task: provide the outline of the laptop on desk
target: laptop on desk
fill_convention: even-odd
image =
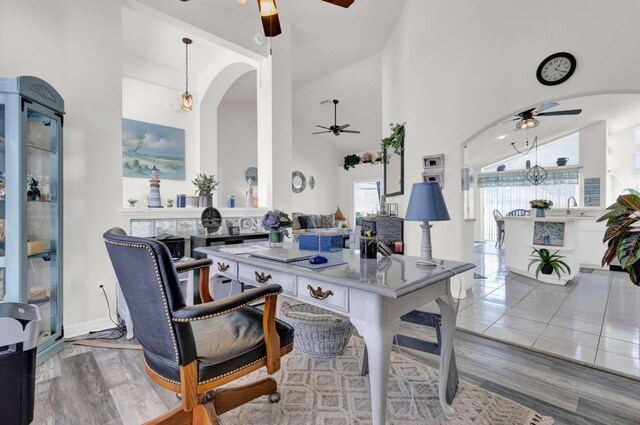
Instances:
[[[316,253],[311,251],[306,251],[300,250],[296,248],[289,249],[285,248],[270,248],[268,249],[249,253],[252,256],[287,263],[302,260],[308,259]]]

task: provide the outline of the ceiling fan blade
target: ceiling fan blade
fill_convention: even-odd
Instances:
[[[330,128],[325,126],[317,125],[315,126],[326,130],[330,130]]]
[[[581,113],[583,109],[572,109],[574,110],[555,111],[543,113],[538,114],[538,116],[551,116],[572,115],[577,115]]]
[[[317,132],[311,133],[314,135],[319,134],[330,133],[333,131],[320,131],[322,132]]]
[[[534,109],[534,115],[536,115],[549,109],[559,105],[558,103],[552,102],[548,102],[550,103],[546,103]]]
[[[348,133],[359,134],[360,132],[361,131],[349,130],[341,130],[338,132],[343,133]]]
[[[517,121],[521,119],[520,117],[514,117],[516,118],[511,118],[501,122],[498,125],[509,123],[515,121]]]
[[[340,125],[339,129],[342,130],[347,128],[351,126],[350,124],[345,124],[341,126]]]
[[[275,0],[257,0],[262,24],[264,31],[266,37],[274,37],[282,33],[278,15],[277,8]],[[263,11],[263,1],[265,4],[265,8]],[[267,5],[269,8],[267,11]]]
[[[353,4],[355,0],[322,0],[328,3],[336,5],[342,7],[347,8]]]

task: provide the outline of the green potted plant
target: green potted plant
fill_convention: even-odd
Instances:
[[[125,201],[127,201],[129,205],[129,207],[134,208],[138,200],[133,198],[129,198]]]
[[[344,157],[344,161],[343,168],[347,171],[351,168],[355,168],[355,164],[356,165],[360,163],[360,158],[358,155],[352,154]]]
[[[636,285],[640,286],[640,227],[636,226],[640,219],[640,193],[631,189],[626,190],[631,193],[621,195],[617,198],[616,202],[607,208],[608,212],[597,220],[597,222],[606,221],[607,226],[603,240],[608,246],[602,260],[602,266],[609,265],[617,258],[621,266],[629,275],[632,282]]]
[[[195,194],[199,196],[199,207],[204,208],[211,207],[213,202],[212,199],[213,191],[215,191],[217,186],[219,183],[215,178],[213,174],[209,176],[205,173],[198,173],[195,179],[190,181],[196,186]]]
[[[572,269],[565,262],[561,260],[565,256],[560,256],[557,251],[551,254],[549,250],[545,248],[538,249],[534,248],[531,254],[532,259],[528,267],[528,271],[534,264],[538,263],[535,274],[537,280],[540,272],[546,275],[551,275],[554,271],[558,276],[558,278],[562,277],[560,272],[570,274]]]
[[[381,144],[382,149],[385,163],[386,162],[387,164],[391,155],[391,149],[397,155],[401,156],[404,150],[405,128],[406,122],[401,124],[399,123],[394,124],[392,123],[389,124],[391,128],[391,134],[387,137],[382,139]]]
[[[549,209],[553,204],[552,200],[536,199],[530,201],[530,205],[532,209],[536,209],[536,217],[545,217],[545,210]]]

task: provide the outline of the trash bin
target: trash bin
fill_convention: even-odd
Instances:
[[[40,313],[37,306],[8,302],[0,302],[0,383],[0,409],[3,425],[25,425],[32,423],[34,408],[36,355],[39,330]]]

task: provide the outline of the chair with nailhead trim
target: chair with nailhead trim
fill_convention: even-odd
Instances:
[[[144,366],[151,379],[162,387],[181,394],[182,402],[180,406],[146,423],[149,424],[219,424],[218,415],[248,402],[260,396],[269,396],[269,402],[277,402],[280,398],[275,380],[270,377],[241,387],[219,388],[264,366],[271,375],[280,369],[280,358],[293,349],[293,328],[275,318],[277,295],[283,291],[279,285],[273,284],[254,289],[219,301],[212,301],[207,285],[211,260],[205,259],[184,264],[179,268],[200,269],[200,292],[203,303],[187,307],[178,283],[178,272],[169,251],[163,243],[155,240],[128,236],[121,228],[114,228],[104,233],[104,240],[124,297],[128,305],[138,341],[142,345]],[[264,312],[250,305],[261,300],[265,301]]]

